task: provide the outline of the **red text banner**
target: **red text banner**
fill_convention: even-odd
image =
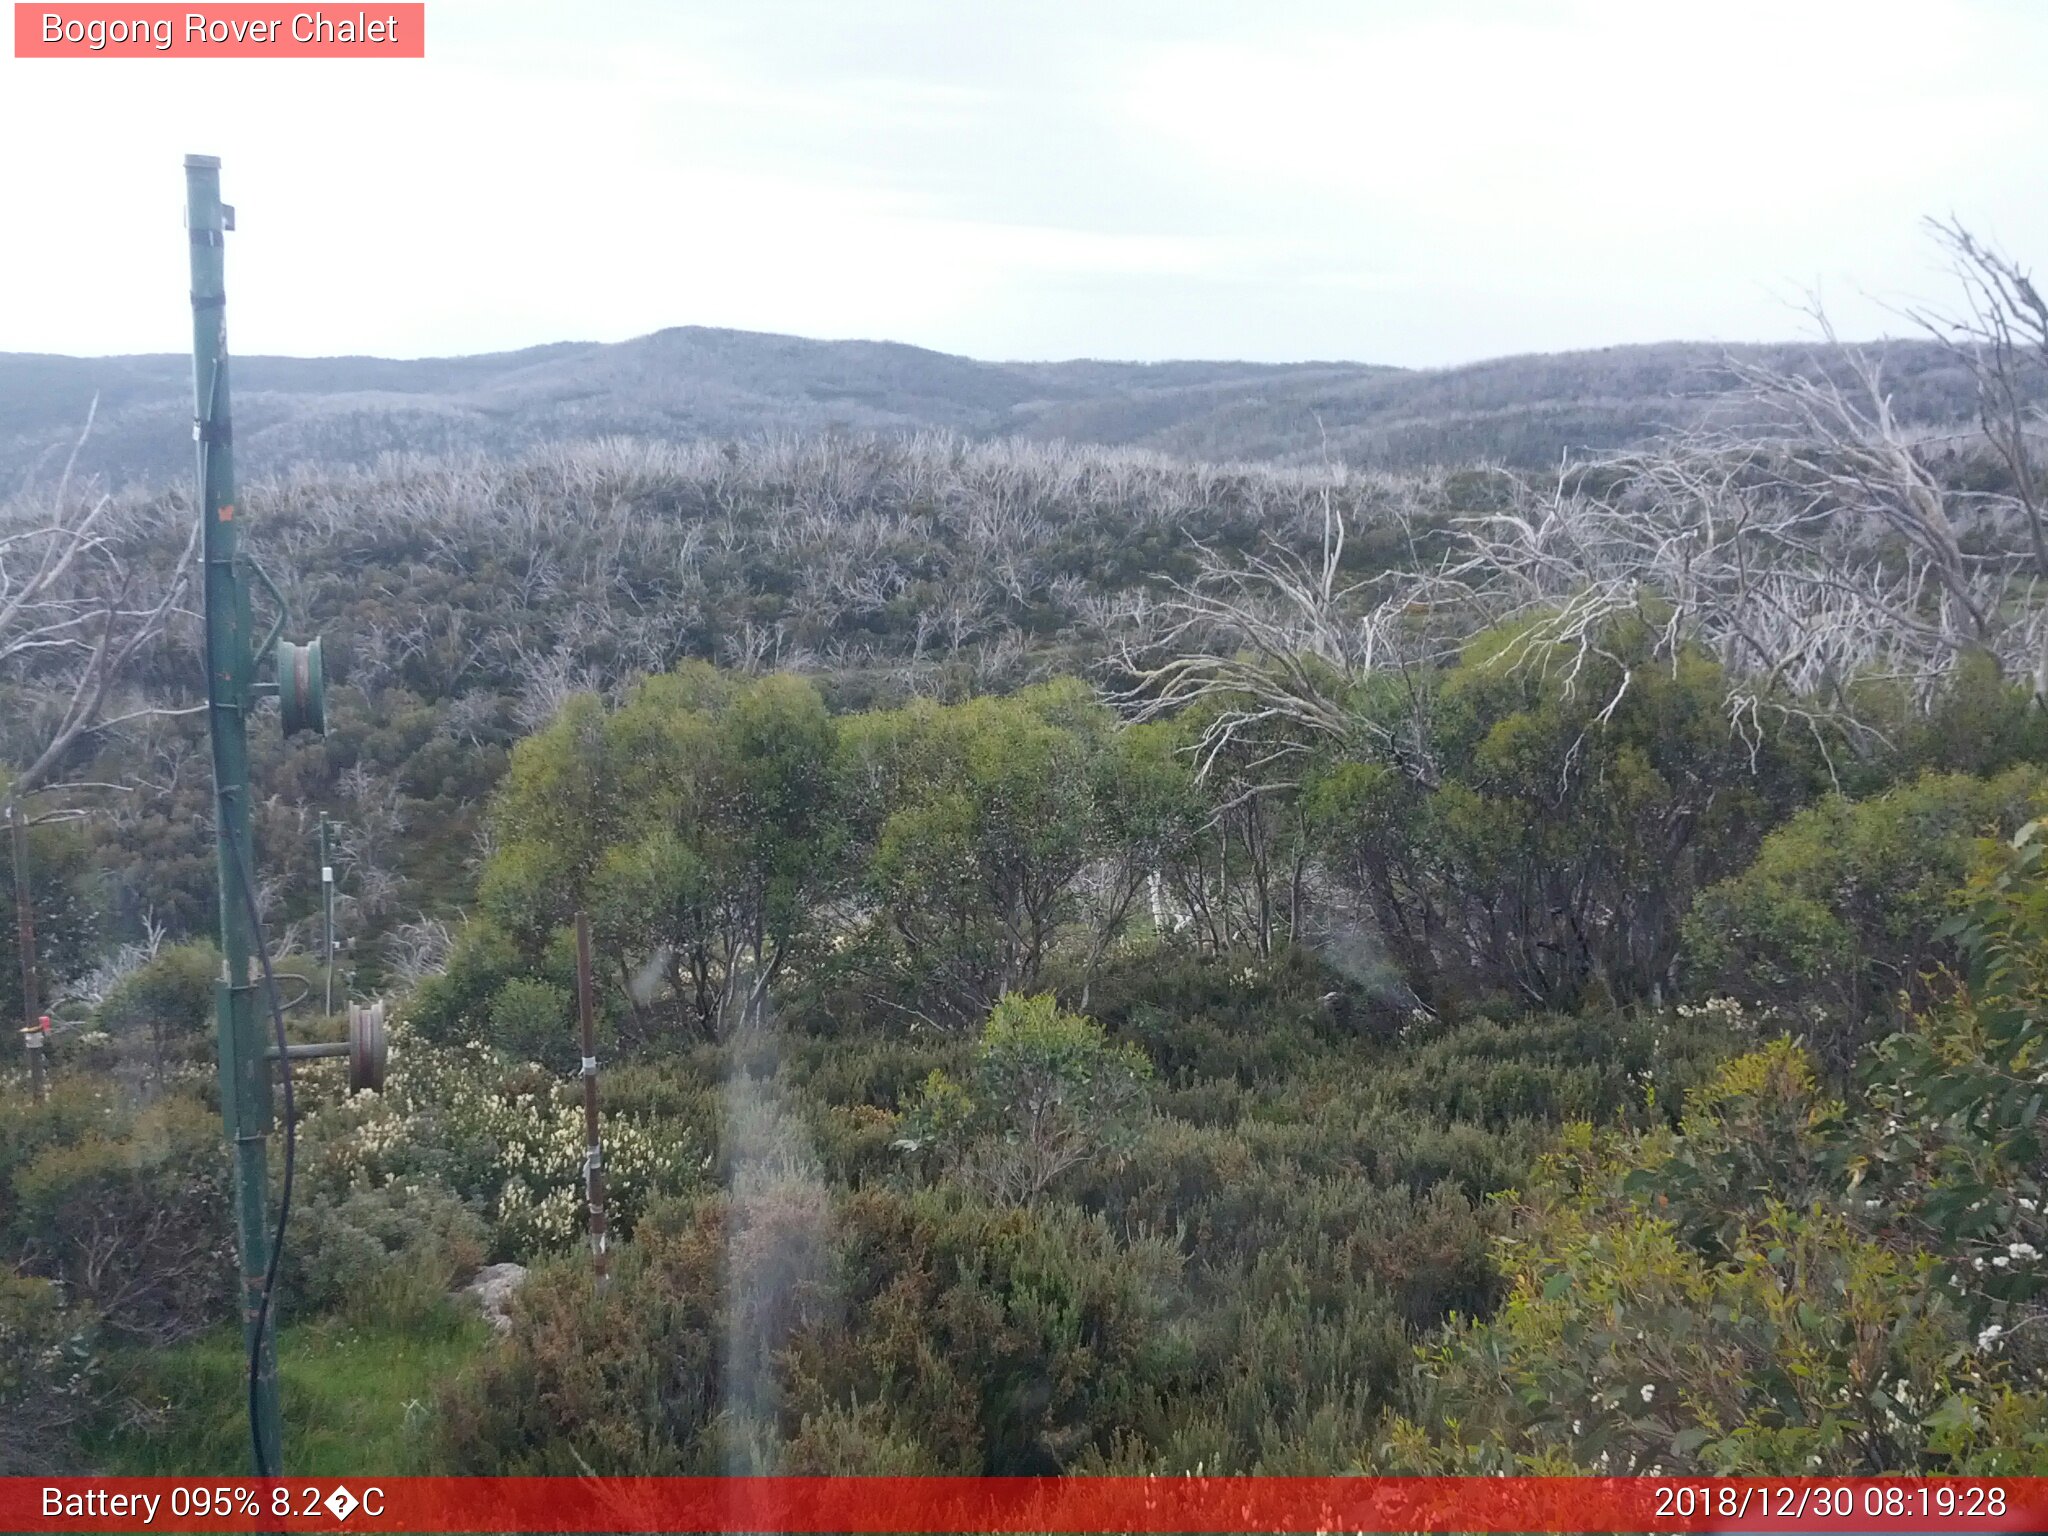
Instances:
[[[417,58],[425,57],[425,4],[395,3],[352,7],[237,3],[188,5],[99,3],[19,3],[14,4],[14,53],[17,58]]]
[[[0,1479],[0,1528],[10,1532],[298,1532],[771,1533],[1118,1532],[1175,1533],[1504,1532],[2008,1532],[2048,1530],[2048,1479],[1743,1479],[1449,1478],[760,1478],[282,1479],[110,1478]]]

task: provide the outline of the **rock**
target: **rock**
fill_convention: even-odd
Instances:
[[[459,1294],[473,1298],[495,1331],[501,1335],[509,1332],[512,1325],[509,1308],[512,1297],[527,1278],[526,1266],[509,1262],[484,1266]]]

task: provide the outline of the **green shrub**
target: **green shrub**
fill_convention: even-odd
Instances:
[[[1539,1120],[1515,1120],[1496,1128],[1456,1121],[1447,1122],[1384,1098],[1369,1083],[1306,1087],[1299,1096],[1306,1101],[1298,1117],[1284,1121],[1259,1115],[1240,1127],[1246,1141],[1265,1156],[1287,1156],[1305,1176],[1361,1178],[1375,1184],[1400,1184],[1419,1194],[1448,1179],[1473,1199],[1517,1185],[1555,1128]]]
[[[713,1142],[720,1113],[720,1079],[716,1073],[682,1060],[630,1061],[615,1067],[605,1062],[600,1077],[600,1096],[605,1116],[650,1122],[668,1122],[703,1128]]]
[[[212,1057],[217,985],[221,970],[220,952],[209,942],[168,947],[116,983],[93,1013],[92,1027],[108,1034],[120,1055],[132,1060],[145,1060],[159,1083],[174,1065]]]
[[[1436,1437],[1399,1425],[1389,1436],[1392,1463],[1435,1472],[1588,1471],[1679,1476],[2023,1471],[2048,1465],[2048,1404],[2011,1392],[1970,1368],[1967,1319],[1939,1282],[1932,1259],[1910,1257],[1860,1235],[1839,1216],[1778,1207],[1747,1225],[1729,1259],[1713,1264],[1680,1242],[1670,1224],[1643,1213],[1583,1226],[1554,1214],[1521,1257],[1509,1305],[1491,1324],[1459,1328],[1427,1355],[1422,1411]]]
[[[102,1394],[93,1318],[83,1309],[65,1307],[55,1285],[0,1264],[0,1424],[0,1476],[23,1476],[71,1469],[70,1436],[97,1413]]]
[[[522,974],[523,958],[510,938],[490,923],[477,921],[465,925],[458,935],[445,970],[422,981],[407,1011],[409,1023],[422,1042],[442,1046],[459,1046],[484,1036],[489,1026],[491,1000],[507,982]]]
[[[684,1212],[660,1207],[614,1255],[609,1287],[600,1295],[586,1259],[535,1265],[514,1304],[516,1326],[508,1339],[442,1392],[436,1422],[440,1462],[449,1473],[475,1475],[670,1474],[724,1469],[703,1459],[700,1438],[718,1408],[724,1277],[721,1201],[709,1201]]]
[[[1464,1473],[1590,1471],[1668,1475],[2016,1473],[2048,1468],[2048,1394],[2010,1367],[1945,1257],[1916,1245],[1913,1217],[1854,1189],[1872,1113],[1827,1099],[1808,1060],[1787,1040],[1731,1062],[1698,1096],[1681,1129],[1616,1136],[1577,1126],[1531,1184],[1500,1257],[1514,1279],[1506,1307],[1491,1321],[1460,1324],[1424,1352],[1413,1417],[1391,1426],[1381,1468]]]
[[[1486,1225],[1470,1199],[1449,1183],[1418,1193],[1404,1184],[1379,1185],[1353,1175],[1309,1176],[1291,1158],[1262,1160],[1235,1134],[1163,1125],[1152,1127],[1127,1161],[1082,1192],[1089,1203],[1132,1239],[1156,1235],[1174,1240],[1194,1265],[1189,1283],[1228,1293],[1241,1273],[1267,1256],[1285,1253],[1307,1266],[1305,1284],[1326,1304],[1362,1287],[1381,1298],[1381,1308],[1416,1330],[1434,1325],[1451,1312],[1485,1312],[1499,1296]]]
[[[19,1212],[12,1184],[17,1173],[45,1150],[68,1145],[102,1132],[119,1114],[105,1084],[83,1075],[56,1073],[42,1101],[34,1101],[25,1081],[0,1089],[0,1231],[6,1231]]]
[[[1896,744],[1896,750],[1877,761],[1876,770],[1897,772],[1901,764],[1917,770],[1991,777],[2017,765],[2048,763],[2048,716],[2034,696],[2030,678],[2006,679],[1995,657],[1979,651],[1963,657],[1943,687],[1924,708],[1912,698],[1908,687],[1867,681],[1856,686],[1859,716],[1880,723]],[[1894,696],[1882,701],[1876,696],[1888,691]]]
[[[796,1407],[882,1397],[919,1433],[933,1460],[945,1470],[993,1475],[1061,1470],[1087,1445],[1107,1446],[1115,1432],[1141,1430],[1156,1398],[1185,1385],[1191,1360],[1185,1338],[1166,1321],[1183,1306],[1182,1261],[1171,1245],[1153,1240],[1119,1241],[1105,1222],[1065,1206],[995,1209],[953,1192],[896,1193],[872,1189],[848,1197],[839,1207],[843,1302],[862,1327],[806,1332],[791,1342],[790,1401]]]
[[[16,1105],[0,1164],[7,1182],[0,1194],[0,1227],[9,1250],[44,1277],[64,1282],[67,1300],[117,1335],[161,1342],[197,1331],[230,1314],[233,1276],[226,1194],[226,1158],[215,1113],[191,1099],[169,1095],[143,1110],[131,1109],[102,1087],[64,1083],[45,1105]]]
[[[286,1306],[295,1312],[338,1312],[351,1322],[402,1326],[416,1323],[446,1304],[448,1292],[481,1264],[488,1246],[484,1223],[450,1191],[430,1183],[395,1183],[377,1189],[357,1189],[340,1198],[316,1192],[295,1208],[287,1251]]]
[[[1004,995],[989,1014],[965,1085],[935,1070],[907,1114],[898,1145],[910,1153],[933,1147],[950,1160],[953,1170],[1002,1201],[1027,1203],[1039,1198],[1069,1170],[1126,1149],[1136,1134],[1152,1069],[1135,1047],[1112,1045],[1095,1021],[1060,1010],[1052,996]]]
[[[1290,947],[1263,961],[1254,956],[1198,953],[1169,946],[1118,955],[1097,974],[1089,992],[1089,1011],[1113,1038],[1136,1045],[1152,1060],[1163,1084],[1190,1086],[1232,1079],[1247,1085],[1284,1079],[1302,1070],[1352,1033],[1348,1022],[1370,1011],[1367,1001],[1306,949]]]
[[[1395,1388],[1410,1345],[1406,1332],[1371,1286],[1351,1287],[1320,1301],[1306,1282],[1305,1266],[1286,1252],[1263,1255],[1239,1280],[1237,1289],[1201,1331],[1200,1375],[1185,1397],[1168,1404],[1150,1438],[1178,1462],[1161,1469],[1184,1474],[1198,1469],[1184,1460],[1190,1439],[1203,1450],[1203,1471],[1325,1475],[1369,1438],[1377,1413]]]
[[[877,1106],[862,1104],[853,1106],[829,1105],[813,1112],[809,1124],[814,1146],[825,1173],[837,1184],[858,1188],[871,1178],[887,1178],[901,1172],[901,1123],[897,1116]]]
[[[814,1103],[844,1106],[872,1105],[891,1110],[905,1108],[934,1069],[958,1069],[968,1057],[966,1043],[955,1039],[906,1039],[866,1034],[825,1039],[784,1038],[778,1070],[793,1092]]]
[[[1388,1100],[1437,1119],[1499,1129],[1521,1119],[1565,1120],[1613,1116],[1639,1094],[1637,1086],[1652,1066],[1653,1040],[1650,1030],[1603,1012],[1578,1016],[1535,1014],[1506,1023],[1480,1017],[1449,1026],[1419,1026],[1410,1030],[1409,1048],[1374,1070],[1374,1090]]]
[[[543,1266],[521,1294],[513,1336],[446,1395],[441,1416],[449,1465],[462,1471],[720,1472],[739,1464],[863,1471],[906,1469],[975,1473],[1052,1471],[1143,1426],[1159,1399],[1185,1386],[1189,1349],[1166,1321],[1180,1306],[1180,1259],[1167,1244],[1119,1242],[1102,1221],[1066,1207],[992,1209],[954,1191],[905,1194],[873,1190],[822,1202],[795,1186],[743,1210],[725,1196],[655,1210],[618,1254],[609,1290],[598,1295],[583,1263]]]
[[[1729,680],[1716,660],[1692,648],[1664,657],[1655,597],[1646,594],[1643,610],[1607,621],[1587,646],[1546,641],[1544,619],[1531,615],[1471,637],[1455,665],[1435,675],[1379,673],[1356,688],[1354,703],[1408,761],[1330,759],[1307,769],[1302,798],[1323,873],[1354,901],[1417,995],[1445,1015],[1477,999],[1506,996],[1559,1010],[1650,1002],[1669,984],[1683,917],[1695,893],[1747,864],[1760,834],[1810,794],[1812,746],[1792,731],[1746,732],[1729,713]]]
[[[1981,863],[1965,890],[1953,932],[1966,960],[1965,982],[1957,994],[1872,1051],[1864,1076],[1868,1106],[1857,1136],[1845,1138],[1837,1160],[1865,1204],[1951,1260],[1954,1279],[1998,1353],[2039,1388],[2048,1392],[2048,1343],[2040,1335],[2048,1309],[2048,1179],[2040,1114],[2048,1083],[2048,825],[2032,821],[2007,844],[1984,844]]]
[[[1925,1002],[1935,970],[1956,963],[1956,949],[1940,932],[1955,911],[1953,894],[1971,867],[1976,838],[2017,828],[2048,787],[2041,769],[2015,768],[1992,780],[1933,774],[1864,801],[1830,798],[1803,811],[1767,838],[1748,870],[1703,892],[1685,923],[1685,957],[1689,988],[1696,996],[1727,995],[1756,1008],[1774,1010],[1812,1040],[1826,1067],[1840,1072],[1863,1045],[1897,1024],[1901,1008]]]
[[[1035,991],[1062,928],[1090,922],[1084,874],[1095,860],[1117,860],[1124,846],[1110,821],[1115,718],[1086,685],[1069,678],[946,706],[927,700],[849,718],[839,736],[838,787],[863,900],[873,914],[836,962],[839,970],[866,978],[871,989],[944,1024],[971,1023],[1008,991]]]
[[[518,1060],[544,1063],[559,1072],[578,1065],[581,1053],[574,1034],[576,1025],[571,997],[566,989],[523,975],[507,981],[493,993],[489,1007],[489,1043]]]
[[[73,820],[56,820],[29,827],[27,834],[37,969],[42,980],[44,1009],[49,1011],[51,996],[91,969],[102,940],[105,896],[84,827]],[[23,1017],[22,969],[16,923],[0,923],[0,1018],[15,1026]],[[0,912],[12,915],[16,908],[13,858],[0,856]],[[18,698],[7,699],[7,715],[20,720]],[[0,769],[0,790],[10,775]]]
[[[1234,1128],[1198,1125],[1161,1116],[1148,1121],[1124,1158],[1092,1170],[1078,1184],[1076,1195],[1087,1207],[1103,1211],[1119,1231],[1133,1235],[1177,1236],[1184,1249],[1219,1258],[1214,1231],[1207,1221],[1211,1204],[1247,1184],[1259,1167],[1251,1149]]]
[[[872,1401],[845,1406],[830,1404],[802,1416],[779,1459],[778,1472],[788,1476],[930,1476],[940,1470],[930,1451],[899,1420],[899,1416],[883,1403]]]

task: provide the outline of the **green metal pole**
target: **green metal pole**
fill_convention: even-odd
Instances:
[[[186,156],[199,505],[203,521],[204,595],[210,731],[216,792],[217,856],[223,974],[217,990],[218,1049],[223,1123],[233,1159],[245,1344],[258,1358],[253,1429],[257,1470],[281,1471],[281,1433],[274,1344],[255,1335],[269,1257],[268,1136],[272,1123],[271,1072],[257,1008],[258,974],[240,871],[255,869],[246,736],[247,718],[256,701],[250,597],[239,559],[224,307],[224,237],[233,215],[221,205],[217,157]]]

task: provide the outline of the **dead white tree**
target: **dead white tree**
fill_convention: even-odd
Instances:
[[[513,707],[513,717],[528,732],[540,730],[554,719],[567,699],[578,694],[601,691],[603,681],[595,669],[583,664],[573,646],[561,641],[545,652],[528,648],[521,637],[511,639],[518,683],[517,701]]]
[[[1132,681],[1116,700],[1136,720],[1150,719],[1200,703],[1216,706],[1196,747],[1197,772],[1206,777],[1221,754],[1241,740],[1269,741],[1274,760],[1306,750],[1305,739],[1348,741],[1364,730],[1390,749],[1398,745],[1387,726],[1361,718],[1348,697],[1353,683],[1385,665],[1398,665],[1405,594],[1376,594],[1385,578],[1345,579],[1341,571],[1346,532],[1344,514],[1328,486],[1321,491],[1322,548],[1310,557],[1272,539],[1239,562],[1197,542],[1198,573],[1188,581],[1175,581],[1147,615],[1153,630],[1142,649],[1126,641],[1119,649],[1118,663]]]
[[[1567,470],[1545,489],[1522,484],[1511,508],[1460,522],[1454,554],[1422,585],[1418,600],[1461,619],[1465,629],[1512,625],[1514,637],[1498,654],[1502,665],[1557,668],[1570,691],[1591,658],[1603,656],[1623,620],[1648,627],[1654,658],[1672,663],[1690,648],[1714,656],[1731,679],[1730,714],[1751,721],[1764,705],[1807,715],[1850,717],[1845,689],[1853,678],[1880,673],[1928,682],[1952,666],[1959,642],[1958,616],[1977,612],[2002,573],[1959,558],[1946,570],[1961,598],[1944,606],[1941,567],[1883,540],[1835,498],[1789,479],[1785,458],[1770,467],[1754,446],[1689,440],[1654,455],[1602,465],[1608,479],[1593,490]],[[1627,694],[1630,670],[1622,666],[1619,685],[1599,712],[1609,716]]]
[[[1427,781],[1431,773],[1420,731],[1368,718],[1353,705],[1360,678],[1439,659],[1484,628],[1511,626],[1500,663],[1558,668],[1570,689],[1631,625],[1661,662],[1704,651],[1725,668],[1730,716],[1756,740],[1766,710],[1868,741],[1878,728],[1859,716],[1858,683],[1890,679],[1925,703],[1966,657],[1986,654],[2048,701],[2048,496],[2038,465],[2048,381],[2048,305],[2022,270],[1951,224],[1935,226],[1954,258],[1968,300],[1962,318],[1918,317],[1969,365],[1978,385],[1978,428],[1962,442],[1899,418],[1878,355],[1840,342],[1816,309],[1825,346],[1805,370],[1733,358],[1726,366],[1744,391],[1739,412],[1644,451],[1560,471],[1546,482],[1516,481],[1506,506],[1454,522],[1451,552],[1409,583],[1342,580],[1344,521],[1327,474],[1318,490],[1324,535],[1319,559],[1272,537],[1243,560],[1198,545],[1198,573],[1156,605],[1151,645],[1124,644],[1119,658],[1133,682],[1121,700],[1140,719],[1197,704],[1208,706],[1198,763],[1205,775],[1235,742],[1264,743],[1266,765],[1325,740],[1377,754]],[[1951,471],[1950,459],[1989,450],[2006,471],[1993,489]],[[1600,713],[1610,716],[1628,694],[1632,668],[1621,665]],[[1258,510],[1266,528],[1305,508],[1297,502]]]
[[[1693,431],[1647,451],[1560,473],[1548,486],[1521,485],[1510,508],[1460,523],[1460,545],[1424,587],[1429,602],[1469,613],[1471,623],[1521,625],[1507,659],[1565,666],[1569,682],[1624,616],[1651,625],[1666,660],[1693,646],[1714,656],[1728,672],[1730,715],[1753,726],[1764,709],[1869,736],[1850,692],[1856,680],[1891,679],[1925,702],[1966,656],[1989,655],[2007,675],[2031,676],[2037,698],[2048,698],[2048,537],[2037,454],[2042,438],[2041,398],[2048,389],[2048,308],[2024,273],[1952,224],[1935,227],[1954,254],[1968,301],[1963,319],[1915,316],[1969,366],[1978,386],[1978,431],[1946,434],[1900,420],[1877,353],[1840,342],[1817,308],[1825,352],[1803,371],[1732,358],[1727,368],[1747,391],[1737,423]],[[2003,464],[2003,483],[1987,489],[1951,472],[1951,460],[1988,452]]]
[[[412,991],[427,978],[445,970],[454,947],[454,931],[446,921],[421,913],[413,920],[397,924],[384,940],[388,970],[404,991]]]
[[[0,510],[0,679],[16,696],[16,718],[28,728],[10,734],[20,758],[7,790],[16,799],[47,785],[76,741],[87,731],[166,711],[157,705],[115,706],[137,657],[157,642],[179,610],[198,542],[199,522],[194,518],[181,550],[166,564],[155,550],[161,513],[147,507],[117,504],[110,495],[74,495],[71,472],[91,426],[91,413],[53,492],[46,497],[26,494]]]
[[[1913,317],[1967,366],[1976,385],[1979,427],[1984,441],[2006,470],[2002,494],[2011,517],[2024,529],[2033,579],[2048,580],[2048,490],[2040,457],[2048,446],[2048,306],[2029,273],[2010,258],[1979,241],[1957,221],[1928,220],[1933,237],[1948,250],[1964,303],[1958,312],[1913,311]],[[2048,626],[2042,626],[2032,668],[2035,698],[2048,703]]]

